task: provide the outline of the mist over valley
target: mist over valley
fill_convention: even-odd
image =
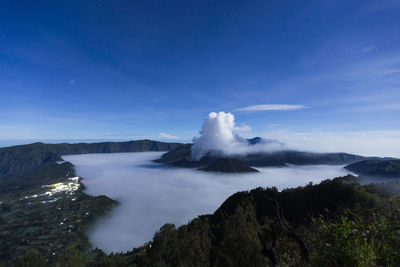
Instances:
[[[63,159],[74,164],[77,175],[84,178],[85,192],[91,195],[105,195],[121,203],[107,217],[101,219],[93,225],[89,232],[89,238],[94,247],[98,247],[107,252],[124,252],[150,241],[157,230],[166,223],[172,223],[178,226],[187,222],[200,215],[213,213],[227,197],[238,191],[248,190],[258,187],[270,187],[274,186],[281,190],[305,185],[310,182],[317,183],[325,179],[343,176],[349,173],[340,166],[315,165],[262,168],[257,168],[260,173],[232,174],[211,173],[192,169],[174,167],[160,163],[154,163],[153,159],[158,159],[164,153],[156,152],[93,154],[63,156]]]

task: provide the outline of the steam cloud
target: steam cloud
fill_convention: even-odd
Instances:
[[[220,112],[216,113],[212,111],[205,120],[200,131],[200,137],[195,137],[193,140],[192,152],[191,154],[192,160],[199,160],[208,153],[225,156],[247,154],[261,152],[271,152],[283,149],[283,144],[276,141],[268,140],[268,142],[263,142],[251,145],[247,140],[239,136],[237,133],[243,130],[239,127],[235,127],[234,115],[230,113]]]

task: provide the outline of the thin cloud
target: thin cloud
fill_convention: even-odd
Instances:
[[[344,152],[367,156],[393,157],[400,158],[400,153],[398,148],[400,147],[400,130],[388,130],[366,131],[356,131],[342,132],[338,131],[302,132],[294,132],[279,130],[277,131],[269,131],[262,134],[260,136],[265,138],[278,140],[283,143],[288,147],[295,150],[318,152]]]
[[[307,108],[306,106],[302,105],[298,105],[278,104],[264,104],[262,105],[254,105],[241,108],[234,110],[237,111],[278,111],[293,110],[297,110]]]
[[[234,128],[234,132],[239,133],[250,132],[252,131],[252,127],[246,124],[242,124],[241,126],[235,126]]]
[[[172,140],[176,140],[180,139],[179,137],[175,136],[165,133],[160,133],[159,136],[160,138]]]

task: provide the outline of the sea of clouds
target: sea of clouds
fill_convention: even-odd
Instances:
[[[253,189],[260,186],[265,187],[275,186],[279,189],[301,186],[311,182],[317,183],[322,180],[348,174],[341,166],[294,166],[283,168],[258,168],[261,173],[241,174],[221,174],[204,172],[192,169],[176,168],[151,161],[162,156],[161,152],[143,152],[141,153],[123,153],[79,155],[63,156],[64,160],[74,163],[78,176],[85,178],[86,192],[92,195],[106,195],[120,202],[121,205],[117,206],[107,217],[99,220],[89,231],[89,239],[92,244],[108,253],[113,252],[127,251],[139,246],[152,239],[155,232],[166,223],[173,223],[178,226],[185,223],[199,215],[213,213],[223,202],[226,198],[238,191]]]

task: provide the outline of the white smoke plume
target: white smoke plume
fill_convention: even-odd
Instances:
[[[281,150],[283,145],[279,142],[268,140],[268,142],[261,142],[253,145],[249,144],[248,140],[241,137],[236,133],[242,130],[240,127],[235,127],[234,115],[230,113],[220,112],[216,113],[212,111],[205,120],[200,131],[200,137],[194,137],[193,142],[192,151],[191,155],[192,159],[198,161],[204,156],[209,153],[216,155],[228,156],[233,155],[241,155],[262,152],[271,152]]]

